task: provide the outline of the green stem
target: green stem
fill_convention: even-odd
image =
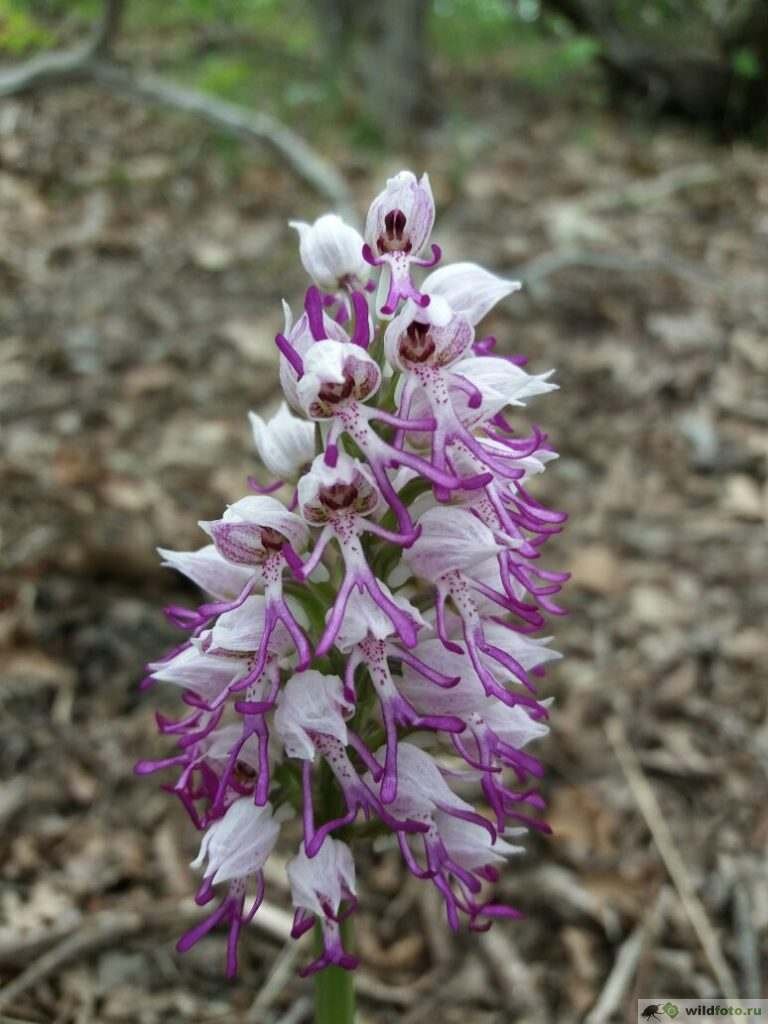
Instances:
[[[334,966],[330,966],[315,974],[315,1024],[355,1024],[355,1011],[354,973]],[[342,939],[346,949],[351,950],[351,922],[348,918],[342,925]],[[315,939],[319,952],[323,947],[323,943],[321,926],[319,922],[315,925]]]

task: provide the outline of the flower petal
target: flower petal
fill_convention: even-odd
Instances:
[[[479,565],[494,557],[502,548],[497,544],[491,531],[470,512],[458,507],[438,506],[428,510],[417,521],[423,532],[413,546],[404,552],[404,559],[415,574],[431,582],[448,572],[455,570],[477,569]]]
[[[222,557],[212,543],[196,551],[174,551],[162,548],[157,549],[163,560],[162,565],[176,569],[209,594],[220,600],[226,600],[238,596],[251,575],[247,569],[234,565]]]
[[[293,907],[307,910],[321,917],[325,916],[325,906],[330,907],[335,916],[338,912],[343,898],[355,894],[355,870],[351,850],[345,843],[329,837],[323,842],[315,857],[308,857],[302,844],[298,854],[287,864],[286,873],[290,884]]]
[[[305,465],[311,462],[315,453],[314,432],[315,428],[312,422],[292,414],[287,404],[283,401],[275,415],[267,422],[255,412],[249,413],[255,444],[261,460],[267,469],[280,479],[294,479]]]
[[[258,808],[250,797],[244,797],[235,801],[227,810],[224,816],[212,824],[203,837],[198,857],[191,866],[199,868],[204,860],[208,862],[204,875],[215,883],[247,877],[261,870],[277,839],[279,827],[272,817],[272,808],[269,803]]]
[[[291,221],[290,226],[297,230],[299,237],[299,251],[302,264],[309,275],[325,291],[336,292],[349,280],[364,284],[371,269],[362,257],[363,239],[355,229],[346,223],[337,214],[326,214],[310,225],[303,222]]]
[[[521,288],[521,282],[506,280],[471,262],[461,262],[444,266],[433,272],[422,283],[421,290],[433,297],[439,297],[447,302],[453,311],[466,317],[472,325],[476,325],[484,317],[497,302]]]

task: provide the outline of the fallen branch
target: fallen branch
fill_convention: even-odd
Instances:
[[[84,47],[40,55],[18,66],[0,72],[0,97],[25,94],[54,87],[83,83],[96,84],[126,98],[166,107],[200,118],[215,128],[232,134],[246,141],[267,144],[310,186],[333,203],[338,212],[349,214],[351,210],[350,196],[344,179],[334,167],[298,134],[268,114],[250,111],[238,105],[218,99],[198,90],[181,86],[150,73],[138,72],[110,58],[124,7],[123,0],[108,0],[100,25],[93,38]]]
[[[331,201],[340,213],[349,215],[351,208],[350,196],[344,179],[335,168],[297,133],[271,116],[262,112],[251,112],[242,107],[210,96],[198,90],[180,86],[148,73],[136,74],[115,63],[96,61],[92,65],[92,77],[94,81],[125,97],[160,105],[201,118],[217,129],[226,131],[247,141],[265,143],[287,162],[299,176],[320,194]]]

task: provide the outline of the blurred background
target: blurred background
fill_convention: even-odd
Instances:
[[[393,848],[367,850],[358,934],[361,1022],[634,1022],[638,996],[766,996],[768,917],[766,462],[768,454],[768,11],[765,0],[185,0],[173,1],[0,0],[0,390],[1,440],[0,727],[0,1020],[46,1024],[309,1021],[311,988],[293,973],[282,849],[270,868],[268,902],[244,942],[240,979],[225,982],[221,933],[179,958],[172,941],[189,924],[196,836],[170,797],[130,773],[135,759],[162,755],[152,715],[174,701],[137,692],[143,664],[176,641],[160,610],[194,595],[157,562],[154,547],[195,548],[204,539],[195,526],[241,496],[255,464],[246,413],[274,406],[280,298],[299,305],[305,284],[289,220],[344,208],[359,220],[388,175],[404,167],[430,172],[439,209],[435,235],[448,261],[468,258],[526,283],[487,323],[505,351],[526,353],[535,372],[555,367],[562,390],[529,411],[561,453],[535,493],[572,516],[548,563],[574,573],[555,644],[568,655],[545,682],[556,701],[553,734],[543,747],[554,839],[531,838],[529,855],[508,868],[498,888],[529,917],[481,936],[451,935],[430,888],[407,877]]]

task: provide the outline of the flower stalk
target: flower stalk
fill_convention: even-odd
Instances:
[[[315,975],[314,990],[315,1024],[354,1024],[356,1015],[355,1006],[354,973],[335,966],[328,966]],[[353,925],[350,918],[342,925],[342,941],[346,949],[353,949]],[[319,923],[315,925],[315,950],[318,956],[322,954],[323,946],[322,929]]]

